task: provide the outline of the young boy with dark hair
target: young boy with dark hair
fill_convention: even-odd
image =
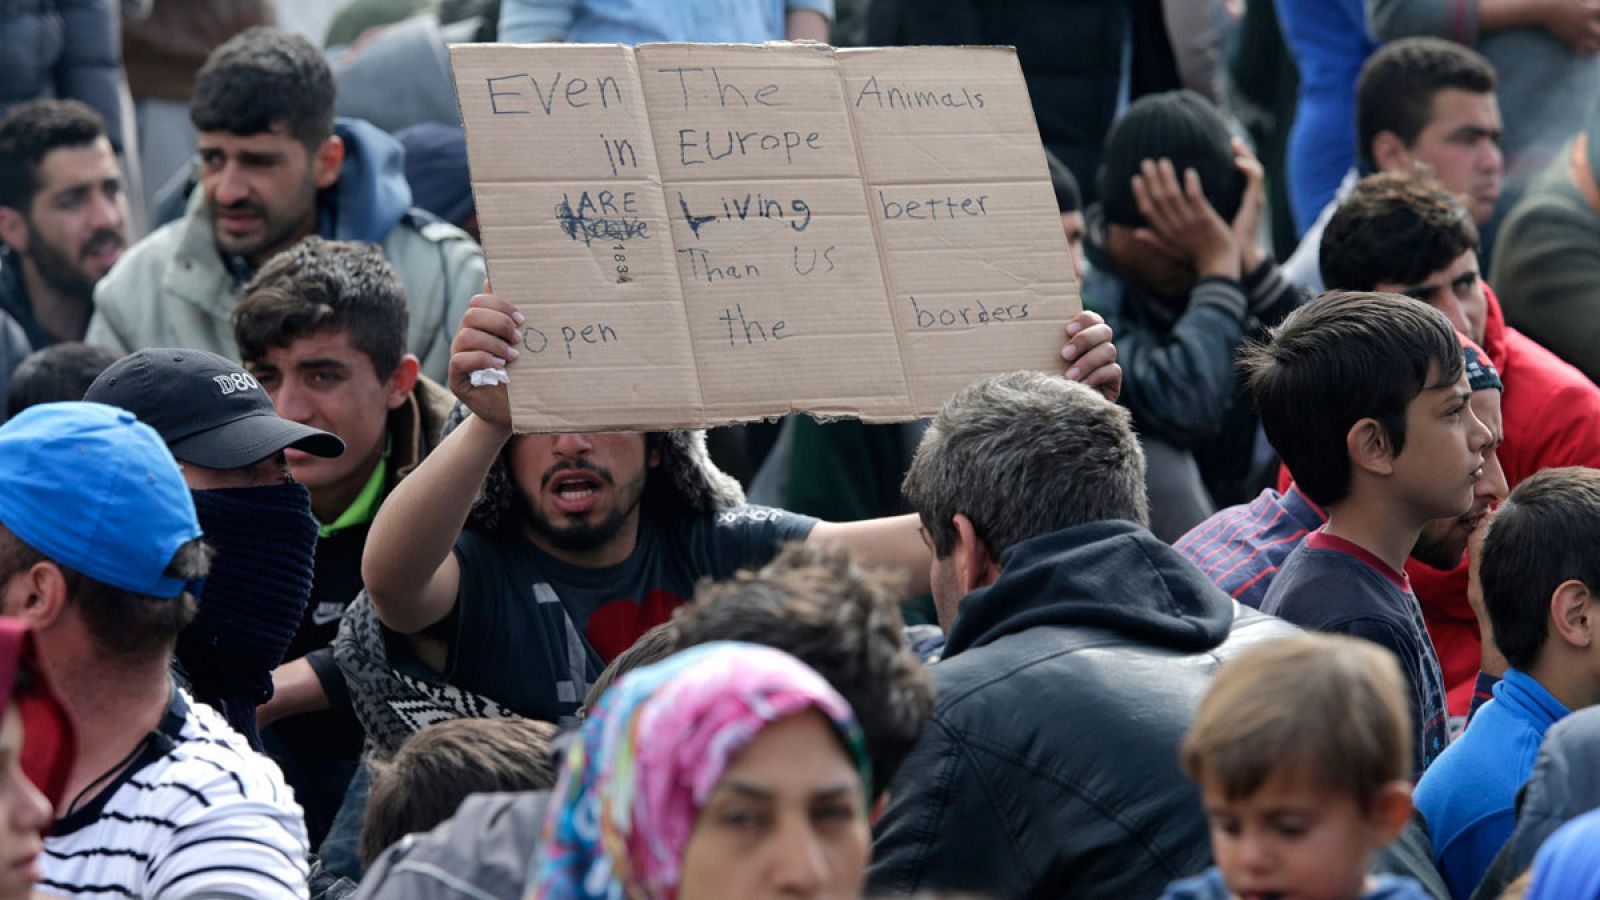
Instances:
[[[1400,293],[1418,299],[1443,312],[1459,332],[1479,344],[1503,378],[1503,443],[1498,452],[1509,488],[1542,469],[1569,466],[1600,467],[1600,389],[1585,376],[1506,323],[1496,299],[1480,276],[1479,235],[1468,209],[1450,188],[1412,172],[1372,176],[1360,182],[1330,220],[1321,246],[1323,271],[1330,289]],[[1465,562],[1447,566],[1415,560],[1406,567],[1440,660],[1452,714],[1466,715],[1483,652],[1479,624],[1467,598],[1468,574]]]
[[[1403,566],[1423,529],[1432,520],[1463,515],[1470,508],[1492,435],[1467,404],[1471,393],[1459,340],[1444,315],[1420,302],[1395,295],[1330,292],[1290,316],[1266,344],[1251,346],[1243,359],[1266,434],[1308,499],[1328,512],[1328,522],[1285,559],[1263,601],[1261,609],[1312,630],[1348,634],[1374,641],[1395,653],[1411,685],[1416,775],[1443,750],[1448,738],[1443,678]]]
[[[1203,875],[1170,885],[1166,900],[1230,900],[1235,897],[1315,897],[1336,900],[1419,900],[1428,896],[1417,881],[1399,876],[1370,874],[1375,853],[1399,834],[1411,814],[1409,775],[1412,739],[1404,680],[1392,656],[1368,643],[1333,635],[1303,635],[1273,641],[1247,651],[1221,667],[1180,749],[1182,767],[1200,788],[1209,823],[1216,866]]]
[[[1572,467],[1545,470],[1520,483],[1490,525],[1481,554],[1480,573],[1494,638],[1510,667],[1462,736],[1445,751],[1417,785],[1417,804],[1430,825],[1436,863],[1456,899],[1470,896],[1515,826],[1518,789],[1529,779],[1546,730],[1573,710],[1600,702],[1600,559],[1593,550],[1600,542],[1600,470]]]

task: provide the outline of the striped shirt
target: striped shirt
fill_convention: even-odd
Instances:
[[[217,713],[174,686],[166,716],[145,741],[135,762],[89,803],[57,821],[43,848],[41,892],[86,897],[199,897],[306,898],[309,848],[301,811],[275,763],[255,752]]]
[[[1309,534],[1322,526],[1324,518],[1320,511],[1292,484],[1283,495],[1269,488],[1249,503],[1227,508],[1210,516],[1178,540],[1174,548],[1196,566],[1217,586],[1241,603],[1259,610],[1274,575],[1287,557]]]

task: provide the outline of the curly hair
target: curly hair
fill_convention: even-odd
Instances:
[[[673,620],[681,648],[713,641],[746,641],[784,650],[817,671],[851,704],[862,729],[871,759],[874,797],[883,790],[918,739],[931,714],[934,700],[933,681],[907,642],[896,598],[902,593],[898,578],[861,569],[845,548],[789,544],[773,561],[758,571],[743,571],[726,581],[701,583],[693,604]]]

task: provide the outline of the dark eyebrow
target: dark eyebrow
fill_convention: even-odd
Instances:
[[[349,368],[344,362],[335,358],[313,358],[298,362],[296,368],[302,370],[345,370]]]
[[[1500,129],[1489,129],[1474,125],[1465,125],[1451,132],[1450,139],[1455,140],[1475,140],[1486,137],[1498,142],[1502,133]]]
[[[283,154],[276,152],[244,150],[239,152],[238,156],[241,162],[252,165],[272,165],[283,158]]]

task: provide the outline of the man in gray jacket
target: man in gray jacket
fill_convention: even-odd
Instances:
[[[444,379],[451,340],[469,298],[482,287],[485,271],[481,249],[462,231],[411,208],[411,193],[404,179],[399,142],[363,121],[334,119],[335,87],[329,65],[317,48],[300,36],[255,27],[217,48],[197,77],[189,112],[199,135],[200,182],[183,216],[134,246],[97,288],[87,341],[124,352],[151,347],[174,346],[202,349],[238,358],[229,317],[237,302],[237,289],[272,255],[310,234],[377,244],[403,280],[412,309],[406,348],[420,359],[424,375]]]

